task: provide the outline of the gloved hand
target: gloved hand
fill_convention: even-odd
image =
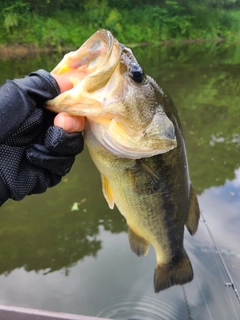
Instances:
[[[83,138],[81,133],[68,133],[59,127],[53,126],[54,113],[39,108],[36,99],[32,99],[34,106],[28,101],[25,105],[29,104],[29,108],[21,109],[21,104],[18,110],[19,114],[19,118],[23,117],[20,110],[27,110],[24,115],[26,119],[16,128],[17,120],[13,122],[12,127],[7,124],[8,132],[5,129],[0,135],[0,205],[6,201],[9,197],[15,200],[21,200],[27,195],[44,192],[49,187],[56,185],[66,173],[68,173],[71,167],[74,162],[75,156],[83,150]],[[55,87],[55,93],[50,95],[47,99],[51,98],[57,95]],[[45,86],[44,90],[49,92],[51,90]],[[18,85],[18,91],[21,86],[21,81]],[[1,111],[1,103],[0,105],[0,113]],[[12,118],[9,118],[10,123]],[[1,139],[1,136],[6,139]]]
[[[46,127],[46,124],[52,116],[50,116],[48,111],[44,111],[40,109],[35,109],[32,114],[28,117],[22,125],[0,145],[0,176],[10,192],[11,197],[15,200],[21,200],[27,195],[44,192],[47,188],[55,185],[60,182],[62,176],[68,173],[74,162],[74,156],[81,152],[83,148],[83,139],[81,133],[68,133],[59,127],[50,126]]]

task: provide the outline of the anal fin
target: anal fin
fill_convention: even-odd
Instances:
[[[198,226],[200,215],[200,211],[197,197],[194,189],[191,184],[190,193],[190,204],[188,213],[186,221],[186,226],[190,234],[193,235],[196,233]]]
[[[129,227],[128,235],[129,239],[130,247],[133,252],[137,255],[139,256],[143,256],[147,254],[148,252],[150,243],[142,237],[138,235]]]

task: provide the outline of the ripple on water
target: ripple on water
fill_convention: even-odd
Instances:
[[[186,319],[187,311],[184,318],[182,313],[183,309],[179,310],[178,306],[185,302],[181,299],[176,297],[171,301],[164,300],[162,296],[157,298],[153,295],[150,294],[143,297],[138,301],[126,301],[116,304],[110,306],[101,311],[97,316],[106,318],[124,320],[167,320]]]

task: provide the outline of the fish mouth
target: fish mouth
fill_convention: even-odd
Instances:
[[[82,81],[86,76],[88,79],[87,84],[88,92],[93,92],[104,86],[110,78],[116,67],[120,58],[121,52],[121,47],[118,42],[108,30],[101,29],[91,36],[78,50],[69,53],[65,55],[63,60],[52,71],[53,74],[62,75],[66,76],[67,74],[71,74],[71,70],[75,72],[75,76],[69,79],[76,85]]]
[[[74,87],[69,91],[64,92],[55,98],[46,102],[46,109],[57,113],[62,112],[77,116],[84,116],[90,119],[101,117],[104,113],[102,105],[116,88],[108,88],[111,92],[106,93],[105,86],[111,78],[119,63],[121,55],[121,47],[119,43],[108,30],[101,29],[92,35],[78,50],[67,53],[62,60],[51,72],[54,75],[60,75],[66,77],[73,83]]]

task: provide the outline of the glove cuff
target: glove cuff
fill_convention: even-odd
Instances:
[[[2,206],[2,204],[6,202],[11,196],[10,192],[9,191],[5,185],[1,178],[0,179],[0,206]]]

